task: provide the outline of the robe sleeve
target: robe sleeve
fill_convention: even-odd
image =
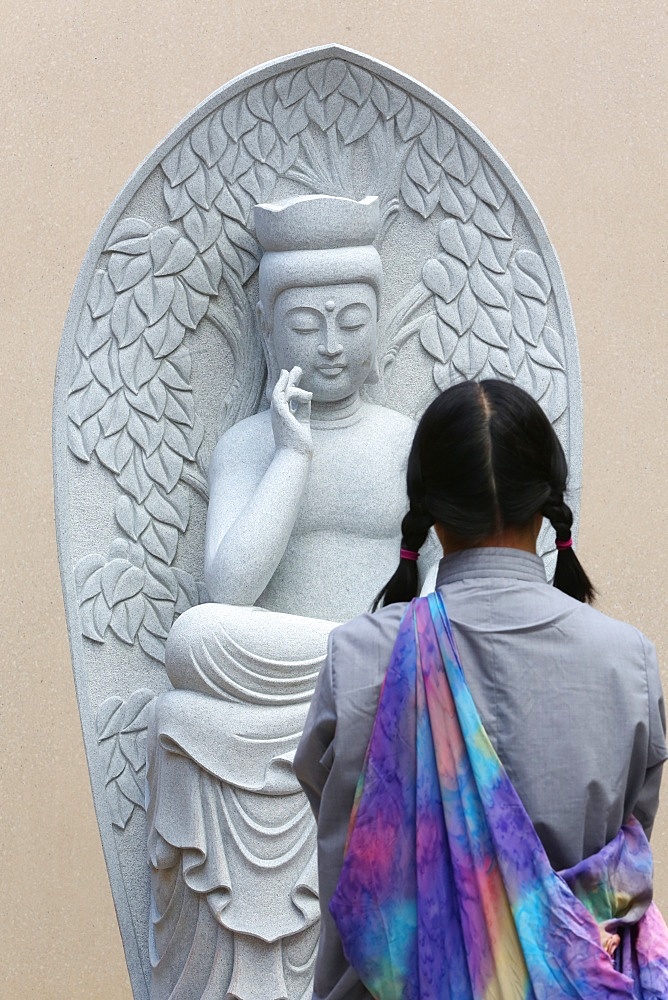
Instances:
[[[659,793],[664,762],[668,757],[668,750],[666,746],[666,723],[664,701],[655,648],[651,642],[644,637],[645,666],[647,679],[649,724],[649,743],[646,774],[643,785],[632,812],[642,825],[649,839],[659,803]]]
[[[308,799],[317,823],[322,793],[330,772],[334,749],[334,739],[336,731],[336,712],[334,699],[332,669],[332,635],[330,634],[326,659],[319,676],[302,735],[295,755],[294,764],[295,773]]]

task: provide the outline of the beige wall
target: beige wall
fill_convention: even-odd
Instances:
[[[0,162],[2,322],[2,555],[3,684],[0,699],[0,792],[2,805],[0,953],[3,957],[2,997],[130,1000],[130,991],[93,813],[75,701],[54,544],[50,448],[51,396],[57,349],[71,291],[88,244],[107,207],[136,166],[188,111],[235,74],[280,54],[335,40],[394,64],[440,93],[475,123],[507,159],[539,208],[562,262],[579,331],[585,400],[585,488],[580,553],[601,591],[601,607],[638,624],[655,640],[668,666],[668,623],[663,612],[668,574],[664,539],[666,462],[665,199],[666,6],[658,0],[614,3],[441,0],[273,0],[208,0],[94,4],[4,0],[0,20],[0,73],[3,155]],[[668,810],[657,830],[659,898],[668,910]]]

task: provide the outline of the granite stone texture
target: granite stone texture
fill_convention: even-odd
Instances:
[[[96,809],[134,993],[137,998],[232,996],[244,1000],[308,998],[318,915],[313,821],[289,766],[332,625],[364,610],[395,567],[405,498],[403,477],[414,421],[437,392],[461,378],[498,377],[515,381],[542,402],[564,445],[571,468],[569,500],[577,516],[581,466],[581,399],[577,347],[568,296],[554,251],[531,202],[503,159],[454,108],[419,84],[373,59],[335,45],[276,60],[229,83],[188,116],[138,169],[105,217],[82,266],[63,333],[54,404],[54,460],[60,561],[76,683]],[[549,569],[553,539],[546,533],[540,541]],[[427,571],[436,554],[428,547],[420,566]]]

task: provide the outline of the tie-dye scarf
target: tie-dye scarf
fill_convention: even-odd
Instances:
[[[364,769],[358,786],[341,876],[330,907],[348,959],[376,1000],[534,1000],[668,997],[668,930],[651,899],[652,856],[641,826],[634,820],[598,854],[560,876],[552,869],[532,824],[483,727],[465,681],[442,598],[438,593],[413,601],[403,619],[383,688]],[[613,962],[600,942],[614,948],[616,933],[622,937]]]

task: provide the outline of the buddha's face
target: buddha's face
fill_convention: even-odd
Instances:
[[[319,402],[338,401],[346,398],[360,389],[373,369],[377,345],[377,303],[375,291],[370,285],[360,282],[287,289],[278,295],[274,305],[272,330],[269,335],[273,352],[279,369],[291,370],[296,364],[302,368],[303,374],[300,385],[313,393],[313,399]]]

